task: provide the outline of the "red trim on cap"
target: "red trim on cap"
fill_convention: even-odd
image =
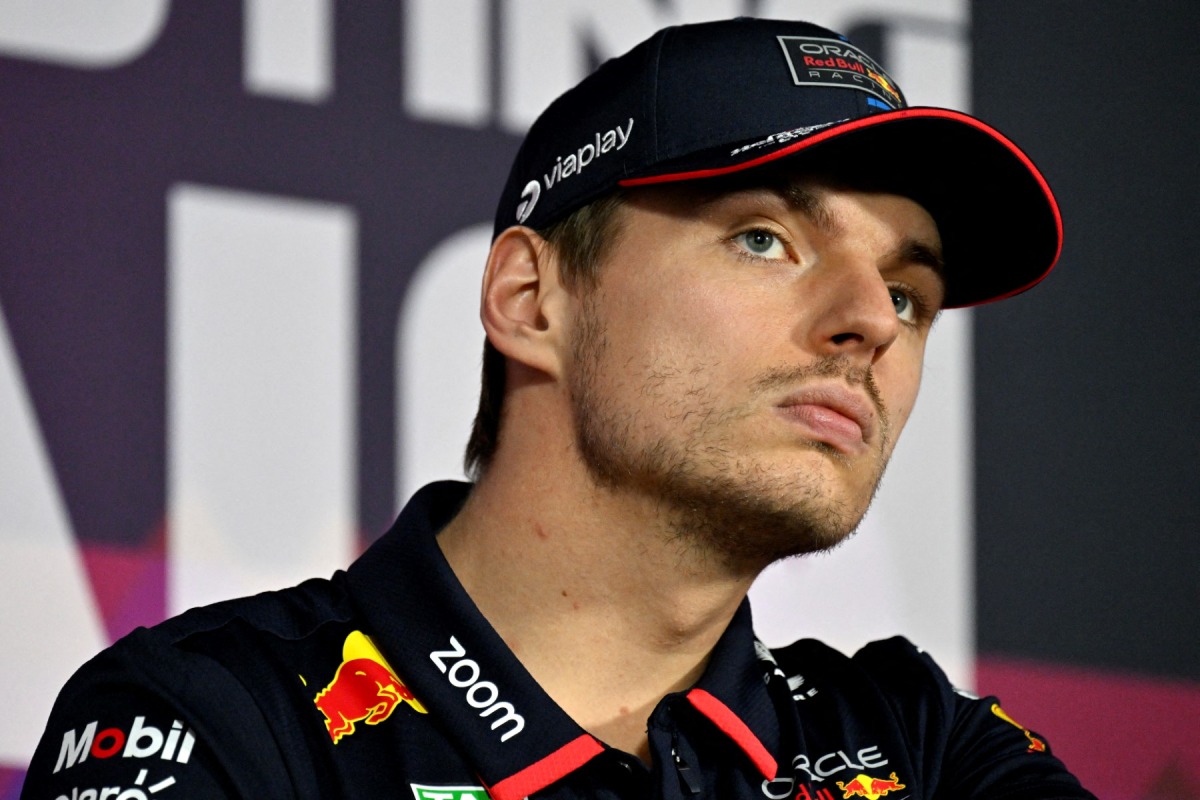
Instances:
[[[496,800],[520,800],[542,789],[578,768],[603,751],[603,746],[592,736],[584,734],[524,769],[488,788],[489,794]]]
[[[1061,254],[1063,242],[1063,225],[1059,206],[1044,177],[1024,152],[1002,133],[974,117],[948,109],[917,107],[882,113],[833,126],[792,144],[750,160],[729,166],[618,180],[618,186],[633,187],[714,177],[731,174],[772,162],[851,131],[870,127],[904,118],[944,118],[965,124],[986,134],[1010,151],[1026,168],[1039,185],[1050,208],[1055,222],[1057,239],[1056,251],[1048,266],[1037,278],[1022,286],[1000,295],[986,298],[966,305],[976,305],[1006,298],[1021,293],[1042,281],[1055,266]]]
[[[758,738],[740,718],[726,705],[706,690],[694,688],[686,696],[693,706],[739,745],[767,780],[774,780],[778,771],[778,764]]]

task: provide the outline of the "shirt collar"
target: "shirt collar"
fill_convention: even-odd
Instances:
[[[446,482],[426,486],[408,504],[392,529],[348,569],[350,594],[362,612],[384,656],[446,734],[465,753],[494,796],[503,800],[523,797],[574,770],[603,750],[603,746],[571,720],[535,682],[467,595],[437,545],[436,534],[460,508],[470,490],[468,485]]]
[[[470,489],[469,484],[442,482],[423,487],[410,501],[391,530],[348,569],[349,590],[384,656],[444,731],[468,757],[496,800],[518,800],[560,779],[604,751],[604,746],[573,721],[539,686],[475,606],[446,561],[436,541],[436,533],[459,511]],[[687,694],[688,701],[741,749],[766,778],[775,778],[780,723],[763,679],[772,668],[756,656],[749,604],[744,601],[719,641],[702,678]]]
[[[769,652],[755,640],[749,601],[744,600],[714,649],[708,667],[695,687],[686,693],[689,703],[737,745],[767,780],[774,779],[779,768],[775,755],[780,749],[780,712],[767,685],[775,670],[773,662],[757,654]]]

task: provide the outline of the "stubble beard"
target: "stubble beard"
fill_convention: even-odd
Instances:
[[[866,497],[849,502],[836,494],[833,486],[814,473],[788,474],[735,454],[727,430],[751,412],[745,408],[718,410],[704,390],[703,370],[653,372],[637,391],[668,404],[686,396],[691,404],[676,417],[682,436],[645,439],[638,415],[601,391],[600,373],[607,344],[605,333],[586,300],[573,341],[574,367],[570,382],[577,448],[592,480],[600,490],[632,492],[655,502],[667,536],[690,557],[715,561],[732,573],[755,574],[779,559],[830,550],[848,539],[857,528],[874,497],[890,452],[887,416],[869,369],[854,368],[842,357],[830,357],[805,366],[769,371],[754,383],[757,391],[799,386],[814,377],[840,377],[852,385],[862,385],[877,408],[882,436]],[[832,460],[845,463],[845,456],[826,444],[814,441],[804,445]]]

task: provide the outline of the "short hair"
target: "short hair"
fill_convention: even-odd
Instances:
[[[588,293],[598,286],[601,265],[607,256],[619,232],[617,224],[624,194],[618,189],[582,207],[561,220],[538,232],[553,250],[558,267],[559,278],[565,288],[571,293]],[[464,468],[471,479],[478,480],[489,466],[498,445],[506,381],[506,358],[485,338],[483,351],[481,387],[478,408],[464,456]]]

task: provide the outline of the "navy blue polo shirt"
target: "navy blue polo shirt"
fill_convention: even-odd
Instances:
[[[345,572],[284,590],[195,609],[151,629],[139,629],[87,663],[63,688],[31,765],[21,798],[84,800],[171,798],[413,798],[417,800],[717,797],[726,800],[844,800],[848,798],[1089,798],[1037,734],[1009,718],[992,698],[978,699],[956,692],[930,658],[901,638],[870,644],[850,659],[811,639],[772,652],[754,639],[749,604],[744,602],[717,645],[706,671],[694,688],[664,697],[648,720],[651,764],[609,747],[578,726],[536,683],[471,601],[442,555],[434,537],[465,501],[467,485],[441,482],[419,491],[390,530]]]

